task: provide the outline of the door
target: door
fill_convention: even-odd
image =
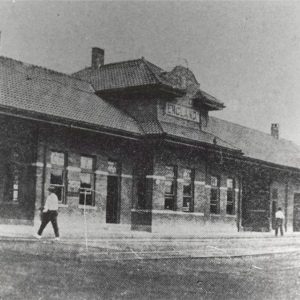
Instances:
[[[107,196],[106,217],[106,223],[119,223],[119,194],[119,176],[108,176],[107,179]]]
[[[276,224],[276,220],[275,216],[277,209],[277,201],[274,201],[273,199],[272,204],[272,229],[275,229]]]
[[[294,208],[293,225],[293,231],[300,231],[300,193],[295,193],[294,196]]]
[[[270,197],[269,186],[265,179],[255,174],[248,177],[243,183],[243,188],[242,211],[242,225],[246,231],[269,231],[270,223],[270,206],[269,201]]]

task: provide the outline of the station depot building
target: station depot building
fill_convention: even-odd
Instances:
[[[91,66],[70,75],[27,64],[0,56],[0,223],[39,225],[39,208],[44,204],[49,186],[54,186],[59,200],[59,222],[61,233],[80,230],[88,223],[88,229],[96,232],[102,228],[114,228],[160,232],[178,232],[195,233],[254,231],[272,231],[276,208],[281,207],[285,215],[285,231],[300,231],[300,148],[292,142],[279,138],[279,124],[272,124],[270,135],[211,116],[211,111],[218,111],[225,108],[223,103],[203,90],[191,70],[177,65],[169,73],[143,58],[108,64],[104,64],[104,50],[97,48],[92,48]]]

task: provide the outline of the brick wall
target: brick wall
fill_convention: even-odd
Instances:
[[[205,155],[198,152],[191,152],[187,149],[175,147],[166,147],[162,151],[156,153],[154,168],[153,181],[152,231],[167,230],[187,230],[200,231],[211,226],[211,230],[215,230],[226,231],[230,230],[237,231],[237,218],[239,190],[236,187],[234,191],[235,209],[235,213],[231,215],[226,214],[227,200],[227,192],[226,181],[228,177],[235,179],[238,187],[237,175],[226,172],[219,166],[209,165],[205,158]],[[175,165],[177,169],[176,194],[176,210],[165,210],[164,206],[165,198],[165,182],[167,179],[165,175],[165,167]],[[194,182],[194,212],[185,212],[183,206],[183,200],[184,170],[187,168],[193,169],[195,173]],[[220,214],[211,214],[210,209],[210,198],[211,194],[210,175],[216,173],[220,175],[220,186],[219,190],[220,200]]]
[[[36,145],[37,127],[35,123],[10,117],[0,116],[0,123],[1,128],[0,137],[0,223],[31,224],[34,216],[35,190],[35,166],[33,165],[36,155]]]
[[[76,227],[82,227],[87,217],[89,224],[102,226],[106,224],[107,192],[107,179],[110,175],[108,171],[108,161],[113,160],[117,161],[121,167],[119,173],[119,192],[120,198],[118,219],[121,224],[131,224],[131,213],[133,194],[133,162],[137,155],[138,147],[122,140],[115,138],[98,135],[73,129],[51,126],[45,126],[40,129],[40,134],[38,146],[36,185],[36,222],[39,223],[38,214],[38,208],[43,205],[45,198],[48,194],[47,189],[50,185],[51,165],[51,151],[66,152],[67,164],[66,168],[68,182],[70,182],[70,178],[78,180],[81,171],[80,164],[80,155],[92,156],[96,162],[95,167],[93,172],[95,180],[95,206],[85,206],[79,205],[79,193],[66,189],[66,203],[60,205],[59,212],[59,219],[61,224],[65,224],[65,230],[70,230]]]

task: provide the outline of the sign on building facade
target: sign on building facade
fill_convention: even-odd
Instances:
[[[166,103],[166,114],[169,115],[180,118],[195,122],[200,122],[200,116],[199,112],[195,110],[181,105],[171,103],[167,102],[169,103]]]

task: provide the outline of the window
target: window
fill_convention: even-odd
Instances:
[[[176,185],[176,181],[177,177],[176,170],[175,166],[166,166],[166,170],[165,168],[166,173],[165,176],[166,176],[165,185],[165,209],[174,210],[175,208]]]
[[[137,180],[137,194],[138,208],[143,209],[147,208],[146,207],[146,177],[142,175],[140,175]]]
[[[118,175],[118,170],[119,168],[118,163],[117,161],[109,160],[108,163],[108,168],[107,168],[109,175]]]
[[[193,196],[194,192],[193,179],[193,171],[190,169],[184,169],[183,172],[183,181],[184,179],[183,186],[183,210],[185,211],[189,211],[189,212],[193,211]]]
[[[4,180],[5,185],[4,192],[4,197],[3,197],[5,201],[13,203],[18,203],[19,199],[19,171],[15,165],[13,164],[7,164],[5,168],[6,170],[6,176]]]
[[[211,188],[210,207],[210,213],[215,214],[219,214],[220,212],[220,192],[219,188],[220,184],[220,180],[219,177],[215,176],[211,176]]]
[[[201,127],[207,127],[208,123],[208,111],[206,110],[201,110],[200,113],[200,117]]]
[[[17,172],[16,171],[13,177],[13,195],[12,200],[13,202],[17,202],[19,198],[19,177]]]
[[[79,204],[80,205],[85,205],[94,206],[94,188],[95,190],[94,183],[95,180],[94,175],[94,159],[91,157],[85,156],[81,156],[81,162],[80,167],[81,165],[80,182]]]
[[[278,198],[278,190],[279,189],[276,188],[272,189],[272,198],[273,200],[277,200]]]
[[[66,173],[66,168],[65,164],[66,160],[65,157],[65,153],[61,152],[51,152],[51,161],[50,182],[50,186],[54,187],[55,189],[55,193],[61,203],[66,203],[65,191]]]
[[[227,200],[226,213],[231,215],[235,214],[235,190],[234,192],[235,184],[234,179],[230,178],[228,178],[227,181]]]

